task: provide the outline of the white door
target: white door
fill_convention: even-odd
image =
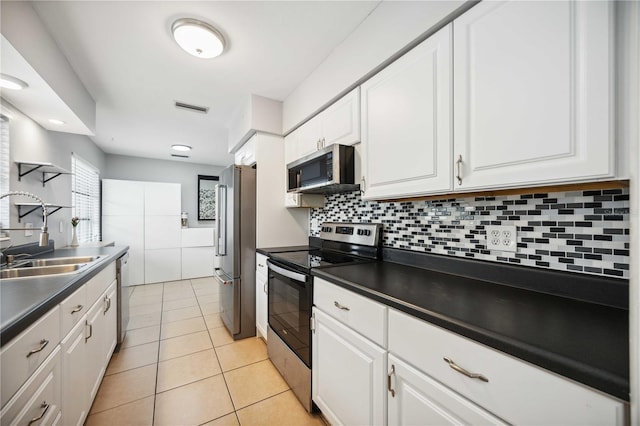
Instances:
[[[351,145],[360,142],[360,96],[359,88],[356,88],[333,104],[320,114],[322,125],[322,135],[321,144],[323,148],[333,144]]]
[[[152,249],[173,248],[181,247],[182,234],[179,215],[166,216],[156,215],[154,216],[146,216],[144,219],[144,238],[145,244],[144,246],[146,250]]]
[[[388,373],[390,377],[388,384],[388,425],[415,425],[432,426],[455,425],[501,425],[505,423],[428,376],[422,372],[405,363],[389,353],[388,364]]]
[[[215,255],[214,251],[214,247],[190,247],[190,248],[181,248],[182,258],[181,275],[182,279],[187,279],[213,276],[214,266],[214,259]]]
[[[86,321],[86,315],[76,325],[65,338],[61,343],[62,353],[62,391],[63,399],[62,410],[63,418],[62,424],[79,426],[83,425],[89,409],[89,398],[88,400],[89,384],[87,378],[86,369],[87,355],[85,341]]]
[[[361,85],[362,133],[362,168],[364,193],[362,199],[379,199],[403,197],[450,191],[452,186],[451,167],[451,40],[452,26],[448,25]]]
[[[519,186],[610,177],[614,175],[613,113],[612,90],[613,75],[612,48],[612,2],[552,1],[488,1],[475,6],[454,21],[454,161],[461,160],[456,166],[455,190]]]
[[[144,269],[145,271],[144,256],[144,239],[145,225],[144,216],[140,215],[134,216],[123,216],[103,216],[102,223],[103,241],[115,241],[116,246],[129,245],[129,251],[130,279],[132,285],[145,284]]]
[[[144,214],[144,182],[122,180],[102,179],[102,216],[109,216],[126,215],[131,216]]]
[[[259,334],[266,340],[267,336],[268,314],[267,315],[268,303],[267,295],[268,287],[268,281],[266,277],[256,274],[256,327]]]
[[[106,370],[106,365],[104,365],[104,354],[103,350],[104,346],[104,323],[103,319],[106,302],[103,294],[88,311],[85,324],[86,362],[86,376],[88,397],[89,401],[93,401],[97,393],[103,376]]]
[[[117,310],[118,312],[117,303],[118,303],[117,296],[117,283],[115,280],[110,286],[106,292],[106,307],[103,313],[104,329],[103,358],[103,362],[106,368],[110,360],[117,343]]]
[[[385,423],[386,415],[386,391],[384,380],[386,376],[386,351],[314,307],[315,330],[312,336],[312,398],[332,425],[381,425]]]
[[[288,135],[284,139],[284,154],[285,166],[290,163],[298,159],[299,158],[298,153],[298,129]]]

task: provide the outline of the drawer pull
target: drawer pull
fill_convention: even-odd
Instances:
[[[85,322],[85,325],[89,327],[89,335],[85,337],[85,342],[87,342],[92,336],[92,332],[93,328],[91,323],[90,325],[88,322]]]
[[[334,301],[334,306],[341,310],[350,311],[350,308],[347,307],[343,305],[336,301]]]
[[[392,375],[395,375],[395,368],[393,364],[391,367],[391,372],[388,374],[387,379],[387,384],[388,390],[391,394],[392,397],[395,397],[395,391],[392,387]]]
[[[28,358],[32,355],[40,352],[48,345],[49,341],[45,339],[42,339],[40,342],[40,347],[36,349],[31,350],[26,356]]]
[[[457,178],[459,186],[460,184],[461,186],[463,181],[462,170],[462,164],[463,162],[462,155],[459,155],[458,159],[456,160],[457,172],[456,178]]]
[[[41,404],[40,408],[44,409],[43,410],[39,416],[31,419],[28,424],[28,426],[35,422],[36,422],[42,419],[45,415],[50,407],[51,406],[45,402],[47,401],[45,401]]]
[[[71,314],[73,314],[79,312],[83,309],[83,305],[78,305],[71,310]]]
[[[443,357],[444,361],[448,363],[451,368],[460,373],[470,378],[474,379],[478,379],[485,382],[489,382],[489,380],[484,376],[480,374],[474,373],[472,373],[463,368],[459,366],[452,360],[446,357]]]

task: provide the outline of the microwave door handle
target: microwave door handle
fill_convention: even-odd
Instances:
[[[226,189],[226,185],[216,185],[216,209],[217,229],[218,233],[216,243],[216,252],[218,256],[226,256],[226,231],[227,226],[226,207],[226,197],[227,193]]]
[[[288,270],[278,266],[267,260],[268,268],[281,275],[299,282],[306,283],[306,275]]]

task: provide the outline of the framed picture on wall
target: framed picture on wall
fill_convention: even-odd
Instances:
[[[220,177],[216,176],[198,175],[198,220],[215,220],[215,205],[216,201],[215,196],[215,187]]]

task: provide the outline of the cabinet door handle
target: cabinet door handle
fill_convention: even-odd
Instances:
[[[457,160],[456,161],[457,173],[456,177],[459,185],[462,185],[463,178],[462,173],[462,165],[463,161],[462,159],[462,155],[459,155]]]
[[[394,365],[391,365],[391,370],[387,377],[387,386],[388,390],[391,394],[392,397],[395,397],[395,391],[392,387],[392,376],[395,375],[395,369]]]
[[[39,416],[31,419],[28,424],[28,426],[35,422],[36,422],[42,419],[45,415],[50,407],[50,405],[45,402],[44,400],[40,407],[40,408],[44,409],[43,410]]]
[[[321,147],[324,148],[325,148],[325,140],[324,136],[321,140]]]
[[[457,365],[454,361],[447,357],[443,357],[444,361],[447,362],[452,369],[470,378],[474,379],[478,379],[485,382],[489,382],[489,380],[484,376],[482,374],[472,373],[461,367]]]
[[[366,183],[365,176],[362,176],[362,181],[361,189],[360,191],[362,195],[366,190]]]
[[[89,328],[89,335],[85,337],[85,342],[87,342],[92,336],[92,324],[90,324],[87,322],[85,322],[86,327],[88,324]]]
[[[316,142],[316,149],[319,150],[320,148],[320,140],[319,138]]]
[[[263,290],[266,295],[268,293],[267,288],[267,283],[266,281],[263,285]]]
[[[26,356],[28,358],[32,355],[40,352],[48,345],[49,341],[50,340],[43,339],[39,342],[40,346],[40,347],[36,349],[31,350]]]
[[[83,305],[80,304],[78,305],[71,310],[71,314],[73,314],[79,312],[83,309]]]
[[[350,311],[350,307],[349,309],[348,307],[343,305],[336,301],[334,301],[334,306],[341,310]]]

